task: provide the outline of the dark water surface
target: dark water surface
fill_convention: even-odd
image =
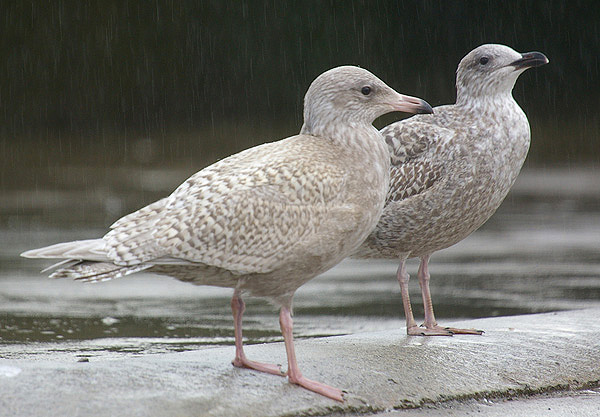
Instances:
[[[10,358],[29,356],[49,357],[68,355],[76,358],[189,350],[233,343],[233,327],[229,305],[231,290],[208,287],[196,287],[169,278],[140,274],[100,284],[86,284],[65,280],[51,280],[38,272],[50,262],[18,258],[18,254],[27,249],[61,241],[101,236],[111,222],[121,215],[139,207],[140,201],[150,202],[166,194],[190,173],[185,170],[148,170],[116,169],[112,172],[64,168],[55,176],[65,178],[63,185],[51,188],[6,190],[0,203],[0,356]],[[600,305],[600,178],[597,169],[529,169],[522,173],[516,186],[498,212],[483,228],[461,243],[435,255],[431,263],[431,286],[437,318],[443,324],[454,319],[535,313]],[[295,299],[295,333],[302,338],[405,327],[398,285],[395,279],[396,263],[392,261],[347,261],[310,282],[299,290]],[[248,298],[243,333],[250,343],[281,340],[276,309],[264,300]],[[422,302],[415,278],[411,284],[413,305],[417,319],[422,316]],[[417,262],[412,260],[408,271],[415,277]]]

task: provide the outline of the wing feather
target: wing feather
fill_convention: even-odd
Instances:
[[[266,144],[240,153],[220,161],[193,175],[168,197],[118,221],[104,238],[107,243],[109,257],[119,265],[132,265],[174,258],[224,268],[238,274],[269,272],[277,267],[295,245],[309,234],[316,233],[320,225],[327,217],[327,213],[341,205],[338,200],[345,183],[345,174],[328,154],[315,149],[313,142],[309,148],[301,144],[308,138],[294,137],[287,139],[289,146]],[[316,172],[320,175],[306,175],[306,172]]]
[[[443,161],[438,161],[435,156],[441,147],[444,147],[455,134],[452,130],[419,120],[415,117],[406,120],[394,123],[384,128],[381,132],[385,139],[389,149],[392,164],[390,176],[390,187],[387,197],[387,203],[400,201],[425,192],[443,178],[444,172],[444,166]]]

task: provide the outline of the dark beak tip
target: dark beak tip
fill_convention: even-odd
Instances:
[[[532,52],[530,56],[532,60],[534,60],[537,64],[536,66],[544,65],[549,63],[549,58],[548,60],[547,56],[542,53],[538,52]]]
[[[515,61],[511,64],[517,69],[522,68],[529,68],[541,66],[549,63],[549,59],[542,53],[538,52],[530,52],[522,54],[522,58]]]
[[[417,114],[432,114],[434,113],[433,109],[430,104],[423,100],[422,100],[419,108],[417,112]]]

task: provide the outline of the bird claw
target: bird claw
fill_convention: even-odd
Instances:
[[[462,329],[458,328],[448,327],[447,329],[455,334],[479,335],[481,335],[486,332],[482,331],[484,330],[470,329]]]
[[[444,327],[438,326],[428,328],[420,326],[414,326],[407,328],[407,334],[414,336],[453,336],[454,333],[447,328],[442,328]]]
[[[246,368],[279,376],[287,376],[287,372],[285,372],[281,369],[281,365],[276,365],[258,362],[252,361],[244,357],[242,358],[236,358],[232,362],[233,366],[241,368]]]
[[[469,329],[464,329],[449,327],[443,327],[438,325],[430,326],[423,325],[419,326],[414,326],[407,328],[407,334],[417,336],[452,336],[456,334],[481,335],[485,332],[483,330]]]
[[[339,402],[344,402],[344,391],[334,387],[300,376],[296,378],[289,378],[290,382],[294,384],[298,385],[306,389],[314,392]]]

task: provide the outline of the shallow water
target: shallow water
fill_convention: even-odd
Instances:
[[[231,290],[207,287],[196,287],[168,278],[142,274],[100,284],[85,284],[64,280],[51,280],[38,272],[50,262],[18,258],[18,253],[27,249],[61,241],[101,236],[115,218],[165,194],[188,174],[182,171],[116,171],[97,180],[92,170],[84,172],[94,185],[88,188],[69,186],[62,190],[13,190],[5,194],[0,207],[0,358],[69,356],[82,361],[91,356],[115,356],[180,351],[233,344],[233,328],[229,306]],[[461,243],[433,256],[430,268],[432,276],[431,287],[436,315],[441,324],[455,319],[535,313],[600,305],[600,183],[597,170],[526,170],[499,211],[483,228]],[[299,290],[295,299],[295,335],[300,338],[336,335],[373,330],[397,329],[404,326],[399,290],[395,277],[396,263],[392,261],[347,261],[310,282]],[[248,298],[243,333],[249,344],[281,340],[276,309],[264,300]],[[417,321],[422,315],[422,303],[417,283],[411,282],[411,294]],[[408,272],[416,275],[417,261],[411,261]],[[111,185],[112,178],[122,178],[119,187]],[[149,178],[163,178],[158,185]]]

